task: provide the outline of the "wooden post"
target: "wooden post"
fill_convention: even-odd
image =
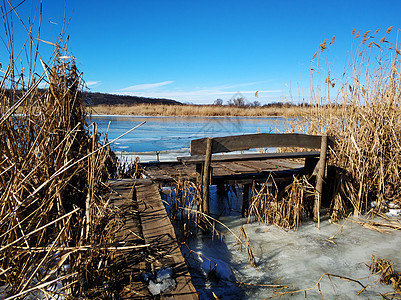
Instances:
[[[243,185],[242,194],[243,199],[242,206],[242,217],[248,217],[249,206],[250,194],[250,184],[245,184]]]
[[[211,160],[212,140],[211,138],[207,138],[206,145],[206,152],[204,165],[203,176],[203,212],[209,215],[210,213],[209,193],[210,177],[211,173],[210,170],[211,170],[210,166]]]
[[[318,223],[318,227],[320,230],[320,216],[321,200],[322,196],[323,180],[325,173],[326,165],[327,143],[328,139],[327,136],[322,136],[321,139],[321,144],[319,166],[318,173],[316,179],[316,190],[315,194],[314,213],[314,221]]]

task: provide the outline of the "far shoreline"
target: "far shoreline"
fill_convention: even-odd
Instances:
[[[146,118],[261,118],[259,119],[268,118],[290,118],[290,116],[279,116],[281,115],[275,116],[216,116],[194,115],[187,116],[169,115],[139,115],[119,114],[87,114],[88,117],[110,117],[108,116],[117,117],[127,117]]]
[[[261,118],[272,117],[277,118],[294,117],[298,117],[308,109],[305,107],[288,104],[253,107],[242,107],[223,105],[177,105],[155,104],[137,104],[135,105],[105,105],[87,106],[88,114],[94,116],[99,115],[130,116],[157,117],[215,117],[219,118],[236,117],[250,117]]]

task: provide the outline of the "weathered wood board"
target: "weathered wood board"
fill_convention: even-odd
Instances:
[[[163,254],[154,264],[154,268],[169,267],[173,268],[173,276],[177,282],[177,286],[175,290],[163,295],[163,299],[198,299],[198,295],[192,283],[186,264],[179,247],[173,227],[167,215],[159,193],[158,184],[144,183],[136,186],[136,194],[144,239],[146,243],[158,248]]]
[[[267,160],[235,161],[211,162],[212,176],[212,184],[222,183],[226,179],[228,184],[235,183],[247,183],[252,182],[252,179],[263,181],[263,178],[267,178],[271,171],[276,177],[281,177],[281,171],[283,176],[289,175],[288,170],[295,170],[297,171],[304,166],[303,160],[297,161],[293,161],[286,159],[269,159]],[[196,180],[196,173],[195,164],[184,164],[172,163],[170,164],[143,164],[146,173],[152,180],[164,183],[174,182],[180,179],[184,179],[194,181]]]
[[[231,152],[256,148],[279,147],[294,147],[312,149],[320,149],[321,143],[321,136],[317,135],[298,134],[294,133],[280,134],[275,134],[261,133],[259,134],[250,134],[234,136],[219,137],[213,138],[212,153]],[[191,155],[204,155],[206,152],[206,142],[207,138],[192,140],[191,143]],[[329,140],[329,145],[333,143],[334,139],[330,137]]]
[[[321,151],[311,151],[307,152],[289,152],[267,153],[256,153],[234,154],[214,155],[210,158],[212,162],[223,161],[239,161],[256,160],[279,159],[285,158],[286,159],[293,159],[311,157],[319,157]],[[192,155],[194,156],[181,157],[177,157],[177,160],[184,163],[200,163],[205,161],[205,155]]]
[[[110,195],[110,202],[121,211],[123,217],[120,221],[120,227],[117,234],[117,244],[121,246],[127,246],[144,245],[146,241],[142,238],[142,233],[137,204],[133,197],[134,189],[133,191],[134,181],[131,179],[122,179],[109,181],[110,188],[114,191]],[[152,297],[146,286],[141,279],[140,274],[149,271],[145,263],[142,259],[137,250],[118,250],[115,255],[112,268],[118,269],[117,280],[122,288],[119,297],[122,299],[144,299]]]

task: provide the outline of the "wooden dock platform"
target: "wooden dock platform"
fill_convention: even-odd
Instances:
[[[139,234],[144,238],[143,243],[149,244],[152,249],[157,251],[158,255],[154,255],[149,261],[153,270],[167,267],[173,269],[173,277],[177,284],[175,290],[163,294],[162,299],[198,299],[198,295],[191,281],[191,277],[188,271],[186,264],[179,247],[173,227],[167,215],[159,193],[158,185],[154,184],[149,180],[122,179],[111,182],[112,188],[116,190],[121,196],[125,195],[124,200],[114,200],[114,204],[124,209],[125,204],[131,202],[136,203],[139,221],[140,234],[138,231],[138,225],[128,220],[121,230],[121,238],[125,240],[130,236],[133,237]],[[144,283],[135,281],[128,287],[123,290],[141,291],[130,295],[125,293],[123,298],[145,298],[152,297]],[[138,266],[131,268],[129,267],[121,272],[132,272],[132,270],[145,272],[145,261]],[[121,259],[129,259],[125,257]]]
[[[327,164],[327,150],[334,145],[334,138],[323,135],[313,135],[293,133],[276,134],[261,133],[257,134],[249,134],[221,137],[196,139],[191,141],[190,156],[178,157],[179,164],[149,164],[143,166],[145,175],[153,180],[162,183],[183,180],[195,181],[202,189],[202,202],[201,207],[203,213],[210,214],[209,185],[242,184],[247,191],[251,184],[265,181],[272,176],[275,182],[286,182],[290,183],[294,174],[308,175],[309,177],[316,176],[314,212],[314,220],[320,223],[320,212],[324,178],[326,174]],[[274,147],[288,149],[301,149],[301,151],[265,153],[241,153],[253,149],[266,149]],[[245,191],[243,206],[243,216],[246,216],[249,197]],[[306,151],[302,149],[319,149],[319,151]],[[295,161],[302,159],[304,164]]]
[[[211,162],[211,167],[212,171],[211,178],[211,184],[248,184],[254,181],[260,182],[264,182],[270,173],[278,180],[285,177],[289,177],[293,174],[301,172],[304,166],[304,160],[293,161],[277,158],[278,159],[239,161],[227,161]],[[155,181],[164,184],[173,182],[179,179],[189,180],[196,182],[196,164],[184,164],[180,162],[164,162],[156,164],[154,163],[142,164],[146,176]]]

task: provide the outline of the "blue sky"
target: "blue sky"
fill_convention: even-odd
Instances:
[[[401,25],[401,1],[328,1],[271,1],[265,0],[201,1],[183,0],[155,1],[149,0],[135,1],[99,1],[66,0],[66,16],[70,21],[66,32],[69,36],[69,49],[76,58],[77,64],[90,91],[173,99],[198,104],[213,103],[218,97],[226,101],[240,91],[248,101],[258,101],[264,104],[277,101],[291,100],[290,95],[309,95],[311,59],[323,40],[335,36],[336,41],[324,55],[334,76],[341,76],[353,38],[351,33],[354,28],[363,32],[380,28],[383,35],[389,26],[394,26],[392,33],[394,40]],[[53,42],[62,28],[64,12],[64,0],[43,0],[43,13],[40,39]],[[27,0],[16,9],[23,19],[28,17],[33,9],[31,0]],[[44,57],[52,47],[42,42],[40,48]],[[3,46],[0,51],[0,61],[4,65],[7,59]],[[16,41],[23,36],[23,30],[15,28]],[[10,1],[15,5],[22,1]],[[259,97],[255,98],[256,90]]]

